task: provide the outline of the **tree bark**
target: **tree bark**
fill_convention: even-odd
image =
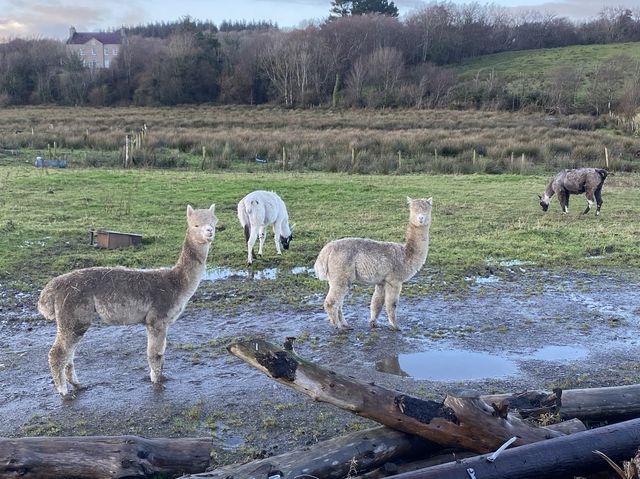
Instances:
[[[341,479],[348,476],[353,467],[360,473],[400,459],[409,459],[431,454],[442,449],[439,445],[420,438],[384,427],[375,427],[318,443],[313,445],[279,455],[246,463],[224,466],[212,471],[183,477],[180,479],[244,479],[248,478],[265,479],[276,475],[284,479],[292,479],[298,477],[317,477],[327,479]]]
[[[99,479],[149,477],[159,474],[172,475],[205,471],[209,464],[212,445],[212,440],[208,438],[188,439],[149,439],[133,436],[118,436],[112,437],[100,436],[88,437],[31,437],[10,439],[0,438],[0,478],[51,479],[86,478]]]
[[[552,439],[503,451],[494,462],[489,462],[486,455],[479,456],[393,476],[389,479],[453,479],[475,477],[483,479],[511,479],[564,478],[589,474],[611,468],[603,458],[592,452],[598,450],[606,454],[609,458],[618,463],[633,457],[640,443],[640,418],[629,421]]]
[[[516,446],[547,439],[561,434],[553,431],[529,426],[519,419],[506,414],[497,414],[495,410],[476,395],[447,396],[443,403],[417,398],[370,383],[366,383],[332,372],[299,357],[292,351],[286,350],[260,339],[252,339],[231,344],[227,350],[276,380],[308,395],[316,400],[329,403],[351,412],[404,432],[414,434],[444,446],[460,448],[482,453],[495,450],[512,437],[517,436]]]

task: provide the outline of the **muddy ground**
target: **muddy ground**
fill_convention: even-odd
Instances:
[[[280,344],[286,336],[297,336],[296,349],[300,355],[336,371],[430,399],[442,398],[447,391],[469,387],[482,393],[575,387],[608,386],[639,383],[640,274],[636,271],[608,271],[597,273],[550,273],[512,264],[507,275],[466,277],[467,288],[458,294],[449,291],[413,294],[410,283],[397,311],[402,332],[390,332],[384,315],[374,333],[367,327],[368,290],[355,291],[346,303],[346,316],[355,329],[346,335],[332,331],[322,309],[323,293],[308,294],[286,304],[276,304],[260,291],[277,283],[279,275],[268,271],[251,279],[224,271],[203,282],[187,309],[170,330],[164,371],[170,378],[162,390],[151,386],[145,355],[145,332],[142,326],[93,326],[84,337],[76,357],[78,376],[89,387],[71,401],[63,401],[53,388],[47,365],[47,353],[55,334],[55,324],[40,319],[35,308],[36,296],[3,289],[0,284],[0,436],[53,435],[111,435],[132,434],[150,437],[214,436],[216,461],[226,463],[274,454],[372,425],[368,421],[313,400],[271,380],[226,352],[225,345],[235,338],[257,335]],[[428,270],[413,279],[413,283],[429,281]],[[230,304],[230,297],[252,294]],[[310,272],[298,269],[300,279]]]

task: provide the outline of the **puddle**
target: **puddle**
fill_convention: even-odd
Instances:
[[[481,352],[474,352],[456,349],[421,352],[388,357],[376,363],[376,369],[381,372],[418,379],[440,381],[454,381],[504,378],[519,373],[518,360],[532,359],[552,362],[557,361],[572,361],[584,359],[589,355],[588,350],[581,347],[548,345],[530,354],[503,356],[499,356]]]
[[[586,358],[589,354],[587,349],[581,347],[571,346],[566,346],[548,345],[536,351],[527,358],[548,361],[573,361]]]
[[[473,282],[477,285],[481,285],[498,283],[502,280],[497,276],[494,275],[490,275],[485,277],[483,276],[469,277],[470,276],[465,277],[465,280],[469,282]]]
[[[205,271],[202,279],[205,281],[220,281],[235,278],[247,278],[257,280],[276,280],[280,275],[295,274],[314,274],[313,269],[302,266],[294,267],[289,270],[281,270],[277,268],[269,268],[261,270],[251,270],[253,269],[242,270],[220,267],[212,268]]]
[[[431,351],[407,354],[401,354],[392,358],[387,358],[375,364],[378,371],[425,380],[444,381],[477,380],[487,378],[503,378],[518,373],[518,367],[515,361],[486,353],[472,352],[461,350],[447,350],[445,351]]]

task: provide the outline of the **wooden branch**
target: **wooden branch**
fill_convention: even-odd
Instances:
[[[553,392],[541,391],[531,391],[515,394],[483,395],[482,399],[489,403],[506,404],[510,408],[518,410],[523,418],[549,412],[559,412],[561,418],[566,419],[577,418],[583,420],[618,421],[631,418],[640,417],[640,385],[634,385],[597,388],[560,390],[556,388]]]
[[[493,451],[513,436],[517,437],[516,446],[547,439],[561,434],[553,431],[531,427],[516,417],[500,417],[494,414],[493,408],[477,396],[447,396],[443,403],[420,399],[370,383],[366,383],[332,372],[299,357],[294,353],[260,339],[252,339],[231,344],[227,350],[276,380],[308,395],[316,400],[329,403],[351,412],[404,432],[416,435],[445,446],[460,448],[478,452]]]
[[[308,477],[316,477],[328,479],[341,479],[348,476],[353,463],[359,473],[369,470],[400,459],[424,456],[441,450],[440,446],[420,438],[388,428],[380,426],[321,442],[314,445],[279,455],[242,464],[229,465],[207,472],[184,477],[180,479],[228,479],[265,478],[276,476],[283,478]]]
[[[503,451],[494,462],[489,462],[486,455],[478,456],[424,469],[391,476],[394,479],[454,479],[471,477],[470,469],[473,473],[473,477],[484,479],[535,479],[542,478],[549,479],[579,476],[609,469],[609,466],[604,459],[592,451],[599,450],[616,462],[629,459],[634,456],[640,442],[640,418],[629,421],[552,439]]]
[[[212,446],[212,438],[192,439],[149,439],[133,436],[88,436],[86,437],[50,437],[0,438],[0,478],[20,477],[26,479],[64,479],[72,477],[85,477],[95,479],[150,477],[160,474],[169,475],[203,472],[209,465]]]

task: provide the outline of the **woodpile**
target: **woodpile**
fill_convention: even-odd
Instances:
[[[186,474],[182,479],[289,479],[300,478],[343,479],[394,477],[398,479],[456,478],[479,479],[506,478],[515,479],[588,477],[596,473],[615,470],[620,478],[629,479],[638,477],[635,457],[640,445],[640,385],[607,388],[541,391],[494,395],[479,395],[469,391],[449,394],[440,402],[422,399],[336,373],[299,357],[293,350],[292,341],[290,337],[283,348],[261,339],[242,340],[227,346],[230,352],[273,379],[313,398],[378,422],[383,426],[346,435],[279,455],[242,464],[229,465],[207,472],[212,444],[211,439],[145,439],[132,436],[102,437],[0,439],[0,478],[18,477],[51,479],[73,477],[112,478]],[[543,428],[535,419],[544,416],[562,418],[561,422]],[[581,420],[596,421],[607,425],[587,430]]]

